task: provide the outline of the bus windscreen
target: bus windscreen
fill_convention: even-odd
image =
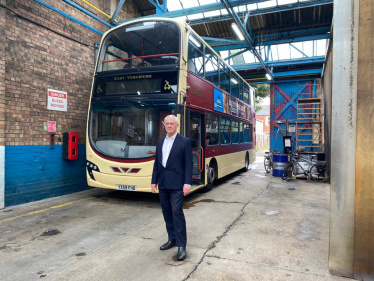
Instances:
[[[147,67],[170,65],[178,65],[179,61],[179,45],[180,32],[179,28],[176,24],[171,22],[151,21],[146,21],[123,26],[118,28],[106,36],[103,41],[97,71],[98,72],[132,68]]]

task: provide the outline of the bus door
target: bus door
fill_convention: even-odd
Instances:
[[[204,131],[205,125],[204,114],[188,110],[187,109],[186,128],[186,134],[188,138],[190,138],[192,146],[193,162],[193,184],[203,184],[205,179],[204,176],[204,168],[205,156],[204,151],[205,129]]]

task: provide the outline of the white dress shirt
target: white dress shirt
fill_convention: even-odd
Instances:
[[[162,150],[162,164],[166,169],[166,164],[172,147],[177,134],[176,132],[172,137],[169,137],[166,135],[163,145]],[[190,186],[190,187],[192,186],[188,184],[184,184]]]
[[[162,150],[162,164],[166,169],[166,164],[172,147],[177,134],[176,132],[172,137],[169,137],[166,135],[163,145]]]

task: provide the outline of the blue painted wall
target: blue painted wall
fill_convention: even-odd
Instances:
[[[287,119],[290,125],[296,125],[297,117],[297,102],[298,98],[311,98],[316,96],[317,90],[315,85],[317,80],[313,79],[311,80],[289,82],[282,82],[271,84],[270,91],[270,122],[271,120],[270,129],[270,148],[283,153],[283,136],[286,136],[286,121]],[[296,133],[292,135],[292,140],[295,141],[296,137]]]
[[[62,156],[63,145],[55,145],[52,150],[48,144],[45,146],[5,146],[5,205],[10,206],[62,195],[84,190],[90,188],[87,186],[85,169],[86,159],[86,154],[85,145],[79,145],[78,152],[78,160],[64,160]]]

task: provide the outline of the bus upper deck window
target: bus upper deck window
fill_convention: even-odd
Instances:
[[[188,70],[202,77],[204,77],[204,48],[203,44],[199,41],[192,35],[189,36],[188,51],[188,63],[187,61]]]
[[[144,67],[157,67],[165,65],[175,65],[179,63],[180,35],[180,29],[176,23],[164,21],[144,21],[123,26],[111,32],[104,38],[98,64],[97,71],[121,70],[126,69]]]

